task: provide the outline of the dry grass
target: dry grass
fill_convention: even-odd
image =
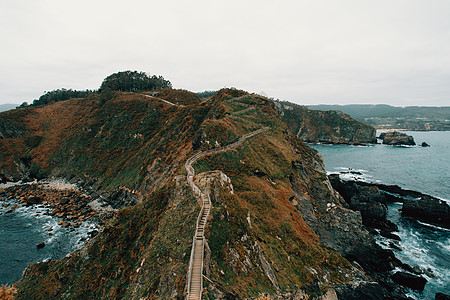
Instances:
[[[12,285],[11,286],[7,285],[2,285],[0,288],[0,300],[11,300],[15,299],[14,293],[15,295],[17,292],[16,288]]]

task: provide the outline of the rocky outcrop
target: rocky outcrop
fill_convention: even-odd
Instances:
[[[450,300],[450,295],[449,295],[442,293],[436,293],[435,296],[435,300]]]
[[[403,203],[402,211],[402,215],[407,216],[426,222],[450,228],[450,207],[445,201],[430,197],[422,196],[419,200],[409,199],[405,199]]]
[[[396,272],[392,277],[393,281],[401,285],[406,286],[412,289],[417,290],[423,290],[427,281],[426,279],[420,276],[419,276],[404,272]]]
[[[416,145],[416,144],[413,137],[404,133],[403,133],[396,131],[389,131],[391,132],[381,133],[379,137],[379,138],[383,140],[382,144],[393,145],[410,145],[412,146]]]
[[[346,299],[357,300],[361,299],[372,300],[381,300],[385,299],[382,287],[376,282],[358,281],[352,284],[340,285],[334,288],[339,299]]]
[[[306,142],[318,143],[345,144],[360,144],[377,143],[375,128],[362,123],[339,111],[327,111],[311,110],[301,106],[286,102],[274,102],[279,113],[292,132],[296,134],[301,139]]]
[[[386,220],[387,207],[386,206],[386,198],[376,186],[363,186],[353,181],[342,181],[337,173],[329,176],[332,185],[341,195],[347,203],[350,209],[360,211],[362,216],[363,221],[365,224],[372,223],[377,223],[373,220]]]

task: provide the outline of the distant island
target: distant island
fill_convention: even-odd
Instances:
[[[331,110],[339,110],[349,115],[353,118],[364,123],[372,126],[378,129],[400,129],[418,131],[450,131],[450,106],[438,107],[412,106],[402,107],[398,107],[382,104],[375,105],[363,104],[355,104],[353,105],[312,105],[306,106],[310,109],[326,111]]]

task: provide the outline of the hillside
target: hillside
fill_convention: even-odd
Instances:
[[[311,109],[325,111],[334,110],[338,110],[343,112],[360,121],[380,129],[398,128],[412,130],[450,130],[450,107],[434,107],[418,106],[396,107],[388,105],[363,105],[355,104],[353,105],[311,105],[307,107]]]
[[[339,111],[325,111],[313,110],[287,102],[275,102],[278,111],[284,121],[293,132],[301,139],[306,142],[317,142],[337,144],[349,144],[376,143],[376,130],[372,127],[362,123]]]
[[[211,210],[205,229],[204,287],[204,299],[256,298],[266,294],[286,299],[303,294],[318,296],[332,288],[354,281],[373,281],[361,268],[349,262],[355,260],[365,267],[364,253],[376,253],[378,248],[361,223],[361,214],[346,209],[343,199],[333,189],[326,175],[320,155],[292,134],[271,100],[235,89],[224,89],[205,101],[200,101],[195,94],[185,91],[175,91],[143,94],[116,92],[107,100],[95,93],[84,99],[72,99],[0,114],[0,172],[6,179],[17,180],[23,177],[40,178],[51,176],[61,177],[99,192],[107,203],[116,192],[125,188],[135,193],[139,201],[133,206],[113,202],[116,214],[103,228],[100,233],[81,249],[61,260],[44,262],[29,266],[16,286],[19,299],[131,299],[182,298],[186,292],[192,240],[201,203],[187,176],[185,164],[189,158],[201,153],[210,153],[194,162],[195,177],[191,178],[197,187],[211,199]]]

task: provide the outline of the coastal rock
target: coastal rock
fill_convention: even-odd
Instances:
[[[41,203],[42,202],[42,198],[37,196],[30,196],[26,201],[26,206],[29,206]]]
[[[338,174],[333,174],[329,176],[331,184],[336,191],[338,191],[348,204],[352,210],[360,211],[362,216],[363,222],[365,225],[370,224],[374,225],[382,221],[386,220],[387,207],[386,206],[386,198],[376,186],[363,186],[353,181],[343,181],[340,179]]]
[[[391,132],[387,132],[383,135],[381,135],[383,140],[382,144],[393,145],[416,145],[416,144],[413,137],[408,135],[407,134],[396,131],[389,131]]]
[[[411,217],[422,221],[431,223],[450,228],[450,207],[445,201],[425,196],[423,196],[418,200],[405,199],[403,203],[402,211],[402,215]]]
[[[383,294],[383,290],[381,286],[375,282],[360,281],[352,283],[343,285],[334,286],[338,299],[357,300],[361,299],[374,300],[380,300],[385,299]]]
[[[428,143],[424,142],[422,142],[421,146],[424,147],[430,147],[430,145]]]
[[[6,183],[8,181],[5,175],[4,174],[0,174],[0,183]]]
[[[423,290],[427,281],[425,278],[404,272],[397,272],[392,276],[392,280],[397,283],[401,285],[406,286],[412,289],[417,290]]]
[[[436,293],[435,296],[435,300],[450,300],[450,295],[449,295],[442,293]]]

